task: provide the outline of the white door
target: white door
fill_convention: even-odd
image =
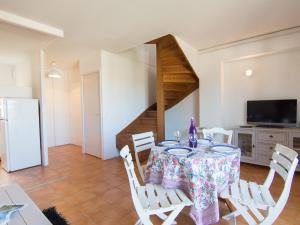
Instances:
[[[84,75],[82,79],[83,85],[82,84],[83,90],[83,99],[82,97],[83,103],[83,151],[88,154],[98,157],[101,157],[100,133],[100,100],[99,93],[100,95],[99,84],[99,73],[91,73],[93,74]]]

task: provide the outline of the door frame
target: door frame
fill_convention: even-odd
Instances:
[[[100,135],[99,139],[100,137],[100,158],[103,159],[103,149],[102,123],[102,119],[101,100],[101,93],[100,86],[101,88],[100,81],[101,83],[100,71],[96,70],[97,71],[93,71],[83,74],[80,75],[81,89],[81,104],[82,108],[81,112],[82,116],[82,153],[85,154],[86,154],[86,148],[85,135],[86,137],[85,130],[85,119],[84,100],[84,76],[90,76],[88,75],[98,74],[98,79],[99,91],[98,95],[99,99],[99,119],[100,123],[99,125]]]

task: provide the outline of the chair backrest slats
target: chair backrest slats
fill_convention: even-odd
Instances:
[[[152,136],[148,136],[150,137],[147,137],[143,139],[135,139],[135,146],[138,146],[136,147],[148,144],[154,142],[154,137]]]
[[[282,155],[283,155],[291,161],[293,161],[298,155],[296,151],[294,151],[287,147],[279,144],[277,144],[275,150],[277,152],[281,154]]]
[[[150,137],[153,137],[154,135],[152,131],[148,131],[150,132],[146,132],[137,134],[133,134],[132,137],[134,140],[138,140],[143,139]]]
[[[136,150],[136,152],[139,152],[149,149],[155,145],[154,142],[154,138],[152,137],[150,138],[137,141],[136,142],[135,144],[134,142],[134,146]]]
[[[283,166],[286,171],[289,171],[291,167],[292,164],[291,161],[286,158],[280,154],[279,154],[275,152],[274,151],[272,158],[272,159],[278,163],[282,166]]]
[[[154,145],[155,147],[155,144],[153,143],[148,143],[148,144],[137,147],[136,150],[137,153],[147,150],[151,149]]]
[[[287,178],[290,172],[294,173],[294,171],[291,171],[292,166],[295,160],[298,161],[297,156],[299,155],[295,151],[287,147],[280,144],[277,144],[275,148],[275,151],[272,156],[272,160],[270,164],[271,169],[275,170],[278,174],[286,181]]]
[[[132,157],[129,151],[129,148],[130,147],[126,146],[121,150],[120,154],[124,161],[124,164],[126,169],[130,184],[130,188],[131,187],[135,189],[140,186],[140,185],[136,176],[134,169],[134,164],[132,160]]]
[[[232,142],[233,131],[231,130],[226,130],[222,128],[220,128],[214,127],[216,128],[207,129],[203,129],[203,134],[204,138],[212,138],[214,141],[215,137],[218,135],[222,135],[223,139],[222,143],[223,141],[224,143],[225,139],[224,136],[228,137],[227,138],[226,144],[231,144]],[[215,140],[215,141],[219,141],[217,140]]]
[[[283,167],[277,163],[276,164],[273,160],[272,162],[271,160],[270,167],[276,171],[285,181],[288,175],[287,171],[283,168],[285,167]]]
[[[144,182],[144,172],[140,162],[138,153],[152,148],[155,144],[155,141],[153,132],[151,131],[152,132],[148,132],[137,134],[132,135],[133,144],[134,146],[135,156],[137,164],[138,169],[141,176]]]

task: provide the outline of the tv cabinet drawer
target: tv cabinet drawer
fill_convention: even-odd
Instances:
[[[267,166],[271,164],[270,163],[272,159],[272,157],[267,155],[257,154],[256,157],[256,161],[261,164],[263,164]]]
[[[276,144],[277,143],[258,143],[256,147],[257,154],[262,155],[267,155],[267,156],[271,157],[274,152]]]
[[[272,141],[274,143],[286,144],[287,139],[287,135],[286,133],[274,132],[257,132],[257,140],[260,141]]]

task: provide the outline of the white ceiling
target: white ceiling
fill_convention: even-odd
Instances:
[[[64,53],[66,58],[78,56],[83,49],[104,49],[114,51],[121,51],[138,45],[169,33],[179,36],[197,49],[202,49],[262,34],[300,25],[300,1],[296,0],[228,0],[224,1],[216,0],[112,0],[53,0],[49,1],[33,0],[0,0],[0,9],[41,22],[65,30],[65,38],[54,43],[48,50],[56,57],[61,57]]]

